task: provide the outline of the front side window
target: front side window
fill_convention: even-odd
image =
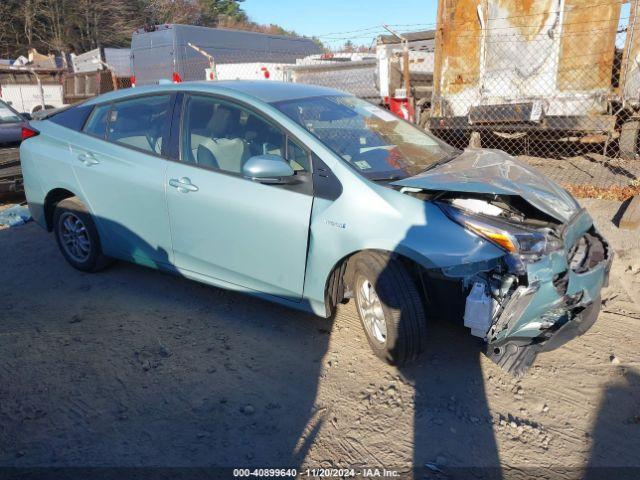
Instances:
[[[408,177],[420,173],[436,163],[453,155],[455,150],[432,136],[395,116],[388,111],[352,96],[344,95],[310,97],[277,102],[273,105],[312,134],[341,157],[360,173],[373,180],[388,180]]]
[[[146,96],[114,103],[109,114],[107,140],[153,153],[160,155],[162,147],[162,140],[166,122],[171,103],[171,95]]]
[[[295,171],[308,171],[309,166],[305,151],[300,147],[289,147],[290,155],[287,155],[287,136],[282,130],[248,109],[208,96],[192,95],[187,97],[184,107],[181,140],[181,157],[182,161],[203,167],[234,173],[241,173],[244,165],[248,159],[254,156],[266,154],[277,155],[288,159]],[[291,160],[291,155],[295,155],[295,159]]]

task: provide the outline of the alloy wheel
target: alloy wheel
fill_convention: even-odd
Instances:
[[[64,212],[59,219],[59,232],[61,243],[66,253],[75,261],[81,263],[85,262],[89,258],[91,251],[91,241],[86,227],[80,218],[71,212]]]
[[[385,317],[381,302],[371,282],[363,276],[359,276],[357,282],[358,293],[357,298],[357,306],[365,328],[369,336],[378,342],[384,344],[387,337],[387,329]]]

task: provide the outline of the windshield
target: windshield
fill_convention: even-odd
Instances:
[[[4,102],[0,101],[0,124],[7,123],[14,123],[21,122],[24,120]]]
[[[422,172],[431,166],[452,156],[456,150],[384,109],[352,96],[341,96],[337,95],[301,98],[273,103],[275,107],[302,126],[346,161],[359,172],[373,180],[393,180],[413,176]]]

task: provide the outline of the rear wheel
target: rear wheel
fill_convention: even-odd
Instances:
[[[58,245],[65,259],[76,269],[87,272],[94,272],[102,269],[110,263],[110,259],[102,254],[102,250],[98,233],[92,218],[84,204],[76,196],[60,201],[56,206],[53,219],[54,234]]]
[[[416,358],[423,351],[426,340],[426,319],[423,301],[415,282],[401,261],[392,255],[380,252],[366,252],[354,257],[353,289],[358,313],[369,343],[375,354],[390,364],[401,365]]]

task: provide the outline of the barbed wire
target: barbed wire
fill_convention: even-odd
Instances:
[[[567,26],[588,24],[593,23],[615,23],[617,28],[614,31],[612,26],[601,28],[594,28],[583,31],[562,31],[556,34],[561,37],[590,35],[594,32],[607,31],[618,33],[625,33],[629,25],[619,25],[622,20],[630,20],[632,16],[628,16],[617,19],[607,20],[594,20],[582,22],[569,22],[563,24],[563,28]],[[485,27],[481,29],[482,33],[469,32],[468,29],[460,30],[449,28],[447,29],[449,34],[456,34],[457,38],[473,39],[474,38],[481,38],[490,33],[501,30],[513,30],[532,29],[536,28],[540,29],[543,25],[529,25],[525,26],[517,25],[507,26]],[[376,27],[377,29],[361,35],[351,35],[339,37],[329,37],[321,35],[316,37],[324,43],[352,41],[357,40],[367,40],[374,39],[382,35],[389,35],[388,31],[381,27]],[[504,32],[498,36],[509,39],[505,41],[512,41],[511,38],[520,37],[524,36],[522,32]],[[414,30],[408,29],[395,29],[400,34],[414,33]]]
[[[516,15],[511,15],[503,17],[490,17],[491,21],[511,20],[521,18],[544,16],[548,16],[561,13],[568,14],[585,9],[592,9],[599,6],[615,6],[630,5],[629,0],[622,0],[613,2],[612,1],[579,6],[574,6],[570,9],[541,11],[532,13]],[[328,33],[314,36],[319,39],[336,40],[344,40],[365,38],[365,35],[353,36],[346,36],[346,34],[368,32],[367,38],[380,34],[386,34],[390,33],[379,25],[354,30]],[[633,16],[629,16],[607,19],[598,19],[564,23],[563,26],[583,24],[613,22],[618,23],[623,20],[629,20]],[[387,24],[392,27],[421,27],[425,28],[436,29],[438,23],[434,22],[429,23]],[[507,29],[540,28],[539,24],[534,25],[516,25],[484,27],[488,30]],[[472,22],[472,20],[458,22],[450,18],[447,22],[447,27],[450,29],[457,24],[466,25]],[[398,33],[407,33],[411,30],[405,30]],[[464,31],[454,29],[452,31]]]

